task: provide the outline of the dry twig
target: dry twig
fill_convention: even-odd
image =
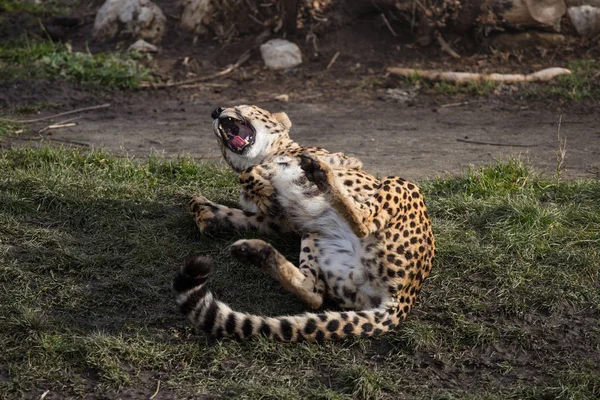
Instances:
[[[439,108],[447,108],[456,107],[466,105],[470,104],[469,103],[469,101],[465,101],[463,102],[449,103],[441,105]]]
[[[65,125],[73,121],[81,118],[81,116],[77,116],[79,117],[76,117],[61,121],[55,124],[52,124],[45,127],[39,130],[38,133],[42,133],[47,130],[50,129],[55,129],[64,127],[68,127]],[[77,125],[73,123],[72,125],[68,125],[68,126],[72,126]]]
[[[560,135],[560,131],[562,119],[562,115],[559,116],[557,131],[558,149],[556,153],[556,162],[557,160],[555,175],[556,179],[559,180],[560,174],[564,167],[564,162],[566,155],[566,136],[563,140]]]
[[[534,145],[515,144],[505,143],[498,143],[479,141],[475,141],[457,138],[456,141],[461,142],[472,144],[485,145],[496,146],[517,147],[533,147],[537,145]]]
[[[232,72],[238,68],[250,58],[250,50],[247,50],[241,55],[235,63],[230,65],[222,71],[207,76],[190,79],[176,82],[171,82],[159,84],[147,83],[142,85],[141,88],[145,88],[160,89],[179,86],[193,84],[205,81],[214,79],[228,74]]]
[[[339,50],[338,52],[336,52],[330,61],[326,68],[326,70],[329,70],[335,63],[340,54]]]
[[[392,27],[386,17],[384,13],[382,13],[381,16],[386,26],[393,36],[395,37],[399,36],[397,34]]]
[[[49,125],[48,128],[49,129],[58,129],[63,128],[76,126],[77,124],[73,122],[72,123],[60,124]]]
[[[490,73],[492,74],[443,71],[423,70],[408,68],[391,67],[386,70],[393,74],[406,77],[412,77],[417,76],[428,80],[437,81],[446,81],[459,83],[478,82],[486,82],[491,81],[509,83],[548,81],[560,75],[571,74],[570,70],[563,68],[549,68],[541,70],[531,74],[506,74]]]
[[[158,380],[157,385],[156,391],[154,393],[149,399],[151,400],[155,398],[159,392],[160,388],[160,380]]]
[[[181,89],[191,89],[203,87],[228,88],[231,85],[218,83],[213,83],[203,82],[205,83],[200,83],[185,85],[180,86]]]
[[[450,55],[452,57],[456,59],[460,59],[461,57],[457,52],[452,49],[439,32],[436,36],[438,43],[443,51]]]

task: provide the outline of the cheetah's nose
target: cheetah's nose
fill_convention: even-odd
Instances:
[[[224,109],[222,107],[218,107],[211,113],[211,117],[213,120],[218,118],[223,111]]]

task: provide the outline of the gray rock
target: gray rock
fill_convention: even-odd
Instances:
[[[166,18],[160,8],[155,4],[148,0],[107,0],[99,10],[96,16],[93,29],[93,36],[95,40],[101,41],[105,41],[113,39],[118,36],[131,36],[135,38],[140,38],[155,43],[160,41],[166,31]]]
[[[302,63],[302,55],[299,47],[295,44],[286,40],[280,39],[272,39],[261,45],[260,48],[261,55],[266,66],[271,69],[287,69],[295,67]]]
[[[207,32],[206,26],[210,24],[211,19],[214,8],[213,4],[211,0],[183,0],[183,9],[180,23],[181,27],[195,34],[203,34]]]
[[[584,37],[591,37],[600,33],[600,8],[587,5],[581,5],[583,6],[571,7],[568,10],[568,14],[570,19],[578,34]]]

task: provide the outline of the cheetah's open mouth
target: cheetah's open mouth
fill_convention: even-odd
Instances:
[[[255,138],[255,131],[251,124],[242,119],[237,119],[230,117],[223,117],[218,119],[218,132],[224,144],[235,153],[241,154],[245,148],[254,144]]]

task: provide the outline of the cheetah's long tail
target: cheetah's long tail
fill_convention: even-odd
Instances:
[[[214,299],[212,293],[206,290],[206,283],[212,270],[212,261],[205,257],[194,257],[188,261],[174,279],[174,288],[177,293],[177,302],[180,309],[201,330],[215,337],[229,336],[240,340],[262,335],[270,339],[289,342],[308,341],[318,341],[332,339],[341,339],[353,336],[377,336],[394,328],[407,315],[411,308],[408,304],[362,311],[310,313],[291,316],[269,317],[248,314],[235,311],[225,304]]]

